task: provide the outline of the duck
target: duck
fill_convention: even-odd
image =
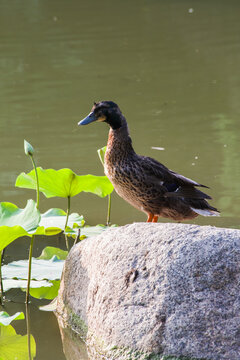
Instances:
[[[118,195],[137,209],[143,212],[147,215],[147,222],[157,222],[159,217],[171,219],[179,222],[192,219],[199,215],[206,216],[219,216],[220,212],[214,207],[209,204],[207,200],[212,198],[198,188],[208,188],[208,187],[169,169],[158,161],[150,157],[139,155],[134,151],[126,119],[122,113],[118,105],[112,101],[101,101],[94,104],[90,112],[78,125],[87,125],[94,122],[100,122],[107,123],[110,127],[104,161],[104,172],[109,179]]]

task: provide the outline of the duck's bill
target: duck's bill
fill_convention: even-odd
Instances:
[[[85,118],[79,122],[78,121],[78,125],[86,125],[97,120],[93,112],[89,112],[91,113]]]

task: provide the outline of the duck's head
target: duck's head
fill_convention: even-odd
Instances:
[[[79,122],[78,125],[86,125],[95,121],[108,123],[113,130],[120,128],[123,124],[123,117],[121,112],[117,104],[112,101],[100,101],[102,102],[95,103],[91,110],[91,111],[88,116]]]

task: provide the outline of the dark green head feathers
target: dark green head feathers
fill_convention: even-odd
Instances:
[[[123,119],[125,120],[117,104],[112,101],[100,101],[102,102],[95,103],[88,116],[78,123],[78,125],[86,125],[92,122],[98,121],[99,122],[105,122],[109,124],[111,128],[115,130],[116,129],[120,128],[123,124],[124,123]]]

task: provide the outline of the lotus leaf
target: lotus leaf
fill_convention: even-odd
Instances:
[[[109,226],[99,225],[95,226],[86,226],[81,229],[81,235],[85,235],[87,237],[96,236],[100,234],[104,231],[110,228]],[[115,227],[115,225],[111,226],[114,227]]]
[[[63,260],[65,260],[68,254],[68,251],[65,251],[59,248],[49,246],[44,248],[41,254],[38,258],[38,259],[49,260],[55,255],[58,259]]]
[[[5,292],[13,288],[18,288],[22,289],[22,288],[26,289],[27,287],[27,280],[17,279],[3,279],[3,287]],[[44,280],[34,281],[33,279],[31,282],[31,288],[47,287],[48,285],[50,288],[51,284],[48,281]]]
[[[18,208],[17,206],[11,203],[5,202],[0,203],[0,251],[12,242],[18,238],[22,236],[43,235],[53,235],[57,234],[62,231],[62,227],[56,227],[58,216],[62,221],[63,217],[59,217],[60,213],[53,220],[55,219],[55,223],[50,221],[49,214],[55,213],[57,215],[56,209],[50,209],[49,211],[42,215],[42,221],[40,223],[41,215],[36,207],[36,203],[32,200],[28,200],[26,207],[23,209]],[[72,221],[75,222],[79,220],[79,216],[73,215],[72,213]],[[38,226],[39,222],[41,226]]]
[[[58,294],[58,292],[60,285],[60,280],[54,280],[48,283],[52,286],[47,286],[49,287],[31,288],[30,291],[30,295],[36,298],[41,299],[46,299],[51,300],[55,298]]]
[[[36,203],[32,200],[28,200],[26,207],[23,209],[18,208],[17,206],[13,204],[8,202],[4,202],[0,203],[0,226],[8,226],[12,227],[18,225],[27,231],[30,231],[36,229],[40,221],[41,216],[40,213],[36,207]]]
[[[43,214],[42,215],[40,223],[40,226],[48,227],[49,226],[56,226],[64,231],[65,227],[66,217],[66,212],[61,209],[55,208],[49,210]],[[81,227],[84,225],[84,221],[83,217],[76,213],[71,213],[68,219],[68,226],[71,228],[75,227],[75,224],[77,224],[77,227]]]
[[[19,360],[28,359],[28,342],[27,335],[23,336],[17,334],[14,328],[10,325],[6,326],[0,326],[0,350],[1,348],[0,356],[0,360]],[[31,345],[31,354],[33,358],[36,354],[36,344],[33,336],[31,335],[30,341]]]
[[[57,298],[56,298],[52,300],[49,304],[45,305],[39,307],[39,310],[44,311],[51,311],[51,312],[56,310],[57,306]]]
[[[24,319],[24,313],[22,312],[18,312],[11,316],[6,312],[2,311],[0,313],[0,326],[2,325],[6,326],[10,325],[10,323],[14,320],[19,320]]]
[[[0,226],[0,251],[2,250],[8,245],[18,238],[22,236],[31,236],[20,226],[15,226],[11,227],[5,226]]]
[[[63,260],[58,260],[57,257],[53,257],[49,260],[41,260],[32,258],[32,273],[31,278],[37,280],[41,280],[45,279],[50,280],[56,280],[60,279],[64,262]],[[2,275],[3,279],[8,279],[12,278],[17,279],[28,279],[28,260],[18,260],[20,261],[15,261],[3,266],[2,267]]]
[[[50,169],[45,169],[45,170],[38,166],[37,170],[39,181],[39,188],[42,193],[48,198],[55,197],[64,197],[62,198],[72,197],[78,194],[83,191],[93,193],[101,197],[104,197],[109,194],[113,191],[113,186],[110,182],[106,176],[83,175],[79,175],[75,174],[72,170],[66,168],[58,170]],[[33,170],[27,174],[22,172],[17,178],[15,186],[23,188],[36,189],[36,178],[34,170]]]

